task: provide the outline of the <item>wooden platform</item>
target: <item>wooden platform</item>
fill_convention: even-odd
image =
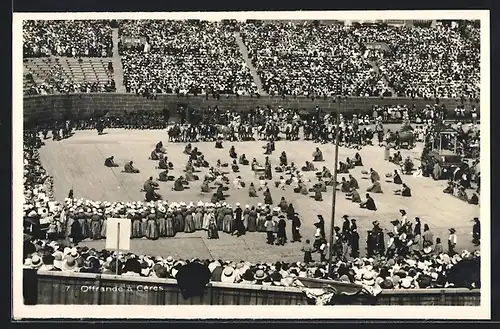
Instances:
[[[174,165],[173,176],[181,175],[188,157],[183,154],[184,143],[169,143],[165,130],[145,131],[116,129],[108,130],[106,135],[98,136],[95,131],[79,131],[69,139],[57,142],[48,139],[40,151],[43,164],[49,173],[54,176],[56,199],[63,200],[73,185],[75,197],[113,201],[130,201],[143,200],[145,194],[140,192],[144,181],[151,176],[156,177],[161,170],[155,169],[156,161],[147,160],[157,141],[162,140],[167,149],[168,158]],[[470,205],[442,192],[446,184],[445,180],[437,182],[429,178],[417,178],[410,176],[403,176],[404,181],[412,188],[413,198],[408,198],[392,195],[396,185],[385,182],[385,174],[393,171],[397,166],[383,160],[384,148],[369,145],[360,151],[365,166],[350,171],[360,183],[360,193],[364,199],[364,192],[369,185],[369,180],[362,179],[361,171],[372,167],[380,173],[384,194],[373,194],[379,210],[375,212],[365,210],[345,199],[344,193],[337,193],[337,207],[335,225],[341,227],[344,213],[357,220],[360,236],[360,249],[364,252],[366,237],[366,230],[371,228],[372,220],[378,220],[385,229],[391,229],[390,221],[400,217],[398,209],[405,209],[412,222],[416,215],[433,230],[435,237],[441,237],[445,248],[449,227],[455,227],[458,237],[458,249],[474,249],[471,243],[472,218],[479,215],[479,206]],[[221,240],[207,240],[204,231],[191,234],[180,234],[174,238],[165,238],[158,241],[132,240],[132,251],[164,255],[174,254],[180,257],[209,257],[231,259],[246,259],[251,261],[286,260],[301,260],[303,256],[297,243],[281,247],[265,245],[265,233],[251,233],[239,238],[221,234]],[[301,231],[304,238],[312,238],[317,214],[323,215],[329,228],[331,213],[332,189],[323,194],[324,201],[318,202],[309,197],[293,193],[290,186],[285,192],[274,188],[274,181],[279,179],[279,173],[273,173],[273,182],[269,183],[275,205],[283,195],[288,202],[292,202],[302,217]],[[282,151],[286,151],[289,162],[293,161],[300,166],[312,159],[312,152],[319,145],[326,161],[314,165],[319,169],[324,165],[333,170],[334,146],[317,144],[307,141],[290,142],[281,141],[276,143],[276,150],[270,157],[273,167],[277,165]],[[254,156],[263,165],[265,158],[262,147],[265,142],[224,142],[224,149],[216,149],[213,143],[194,143],[204,155],[209,163],[215,165],[217,159],[230,163],[229,148],[234,145],[238,154],[245,153],[250,162]],[[180,192],[171,191],[174,182],[160,183],[160,192],[167,201],[208,201],[212,195],[200,193],[201,182],[191,183],[191,189]],[[242,206],[263,203],[262,191],[257,198],[249,198],[247,189],[236,190],[231,186],[227,203],[240,202]],[[240,166],[241,173],[229,173],[231,182],[238,174],[248,184],[252,181],[259,186],[257,178],[248,166]],[[142,172],[138,174],[121,173],[124,163],[131,160]],[[403,157],[411,156],[416,163],[421,151],[421,145],[410,151],[402,150]],[[112,154],[120,167],[111,169],[103,166],[104,159]],[[340,148],[338,160],[345,161],[346,156],[353,157],[357,150]],[[105,241],[90,241],[87,245],[103,248]],[[198,242],[192,248],[182,247],[194,239]],[[203,169],[198,175],[202,178],[208,169]],[[291,228],[287,226],[287,235],[291,238]],[[311,172],[306,175],[314,180],[315,174]],[[180,243],[180,239],[189,241]]]

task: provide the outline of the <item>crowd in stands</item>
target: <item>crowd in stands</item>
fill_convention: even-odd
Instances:
[[[23,20],[23,57],[30,57],[62,56],[67,57],[111,57],[113,48],[112,35],[112,30],[108,21],[97,20]]]
[[[25,96],[40,95],[45,95],[57,93],[97,93],[112,92],[116,91],[115,81],[112,79],[104,84],[96,81],[92,82],[88,81],[71,81],[62,77],[55,73],[51,78],[42,83],[33,83],[28,85],[23,91]]]
[[[146,36],[147,47],[131,48],[121,45],[120,49],[124,71],[124,84],[128,92],[146,95],[161,93],[190,94],[232,94],[241,95],[256,94],[257,88],[255,84],[241,54],[232,31],[227,29],[220,22],[190,21],[139,20],[122,22],[120,26],[120,36]]]
[[[345,95],[356,96],[378,96],[383,94],[384,90],[381,84],[380,76],[365,59],[359,44],[354,39],[348,29],[340,25],[332,25],[306,26],[290,23],[264,23],[262,24],[246,24],[241,30],[242,37],[249,51],[249,55],[262,80],[263,86],[267,93],[274,95],[287,95],[317,97],[336,95],[340,92]]]
[[[479,98],[479,28],[467,24],[464,28],[439,24],[434,27],[401,27],[374,25],[364,26],[324,25],[274,22],[270,23],[239,23],[240,34],[248,50],[248,54],[261,79],[264,91],[272,95],[287,96],[327,97],[340,93],[351,96],[394,96],[440,98]],[[124,84],[127,92],[149,96],[161,93],[208,95],[216,97],[221,94],[252,95],[257,94],[257,87],[241,54],[233,29],[223,23],[192,20],[180,21],[158,20],[127,20],[120,23],[120,36],[142,38],[145,44],[129,46],[121,41],[118,46],[124,68]],[[23,48],[25,57],[58,56],[110,57],[113,49],[110,24],[105,21],[24,21],[23,26]],[[365,43],[384,43],[388,49],[373,49],[365,47]],[[37,92],[35,87],[29,93]]]
[[[470,37],[465,37],[458,27],[446,26],[438,23],[436,27],[429,28],[419,27],[357,27],[352,30],[352,34],[358,38],[359,42],[366,43],[383,42],[389,46],[391,52],[378,53],[378,66],[390,85],[397,93],[393,96],[456,98],[463,96],[470,98],[479,98],[479,78],[480,56],[478,38],[480,30],[469,25]]]

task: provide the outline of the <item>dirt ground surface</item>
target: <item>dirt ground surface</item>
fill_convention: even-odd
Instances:
[[[137,130],[113,129],[100,136],[94,131],[79,131],[71,138],[56,142],[48,139],[40,151],[42,163],[50,175],[54,176],[55,199],[62,201],[73,186],[75,198],[114,201],[136,201],[144,199],[144,194],[140,191],[145,180],[152,176],[156,177],[161,170],[155,169],[157,162],[147,159],[157,142],[162,140],[167,150],[168,160],[175,165],[171,175],[177,176],[181,175],[187,161],[187,155],[183,154],[185,143],[168,143],[166,130]],[[379,209],[375,212],[363,209],[346,199],[343,193],[338,191],[334,225],[341,227],[344,213],[357,220],[361,253],[365,253],[366,231],[371,228],[373,220],[378,220],[383,229],[390,230],[392,226],[389,221],[400,218],[399,209],[405,209],[413,223],[416,216],[429,225],[435,237],[441,237],[445,248],[449,228],[454,227],[457,231],[458,241],[457,250],[474,250],[471,240],[472,219],[479,216],[479,206],[471,205],[442,192],[447,182],[424,177],[402,176],[403,180],[412,190],[412,198],[405,198],[392,194],[397,185],[386,181],[385,174],[393,172],[397,166],[384,160],[384,148],[376,146],[367,146],[359,150],[365,167],[357,167],[349,172],[359,181],[361,198],[370,183],[360,171],[374,168],[380,175],[384,194],[372,194]],[[299,261],[303,259],[300,243],[288,243],[284,246],[272,246],[265,243],[265,234],[257,232],[235,237],[221,232],[219,240],[208,240],[206,232],[201,231],[189,234],[181,233],[172,238],[161,238],[155,241],[140,239],[131,241],[131,251],[135,253],[190,258],[195,257],[258,262],[277,261]],[[324,201],[318,202],[310,197],[294,193],[290,186],[285,191],[279,190],[270,182],[269,187],[276,205],[283,195],[287,201],[293,203],[302,220],[301,234],[306,238],[313,238],[318,213],[323,215],[328,236],[331,219],[332,187],[323,196]],[[276,150],[270,157],[273,167],[277,165],[282,151],[286,151],[289,163],[293,161],[300,166],[312,159],[312,153],[318,145],[322,151],[326,162],[314,164],[319,170],[324,165],[332,171],[335,147],[331,144],[316,144],[310,141],[277,141]],[[219,158],[223,162],[231,163],[228,151],[233,144],[238,154],[245,153],[249,160],[255,157],[262,165],[266,161],[263,148],[264,141],[248,142],[224,142],[224,149],[216,149],[213,143],[191,143],[205,155],[205,159],[213,166]],[[212,195],[200,193],[201,180],[190,184],[190,189],[180,192],[171,191],[174,182],[160,182],[160,192],[165,200],[190,202],[209,201]],[[258,198],[249,198],[247,189],[237,190],[231,185],[226,202],[254,205],[264,200],[261,191]],[[248,185],[252,182],[259,187],[259,180],[249,166],[240,166],[240,173],[229,173],[230,182],[239,174]],[[411,150],[401,150],[403,157],[410,156],[418,166],[422,143]],[[132,159],[141,172],[137,174],[122,173],[123,165]],[[353,158],[357,150],[339,147],[339,160],[344,162],[346,157]],[[108,168],[103,165],[105,158],[113,155],[120,167]],[[104,248],[105,240],[84,242],[88,247]],[[202,178],[208,169],[202,168],[198,175]],[[305,176],[315,180],[314,172],[308,172]],[[291,228],[288,222],[287,233],[291,238]],[[274,172],[273,181],[279,179],[279,174]],[[339,174],[338,181],[343,176],[348,174]]]

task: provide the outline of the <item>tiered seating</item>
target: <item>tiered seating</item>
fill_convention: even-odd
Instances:
[[[113,73],[108,70],[108,66],[109,58],[95,58],[46,57],[42,58],[29,58],[24,60],[24,88],[29,88],[34,85],[39,86],[49,83],[53,86],[63,82],[65,85],[84,84],[90,84],[107,85],[113,78]],[[26,77],[30,72],[33,79],[32,82]]]

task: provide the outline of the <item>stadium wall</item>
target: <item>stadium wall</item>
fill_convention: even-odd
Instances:
[[[168,109],[173,116],[180,105],[187,105],[193,108],[205,108],[218,106],[221,110],[229,110],[245,111],[258,106],[265,107],[269,105],[275,107],[280,105],[286,108],[313,110],[318,106],[326,111],[334,111],[338,105],[332,98],[326,99],[320,98],[312,100],[304,97],[289,97],[285,98],[265,96],[259,98],[246,96],[237,97],[233,95],[223,96],[218,100],[211,97],[207,99],[203,96],[196,96],[178,97],[174,95],[159,94],[156,99],[150,99],[132,94],[108,93],[84,93],[82,94],[65,94],[29,96],[23,98],[23,109],[25,123],[34,120],[39,122],[55,120],[66,118],[83,118],[91,116],[95,113],[109,111],[111,115],[118,115],[124,112],[147,111]],[[381,98],[351,97],[342,102],[341,111],[347,118],[353,113],[365,112],[371,114],[371,110],[374,105],[390,105],[405,104],[409,106],[415,105],[415,109],[421,109],[428,105],[434,104],[436,100],[401,98]],[[441,99],[438,104],[443,104],[450,113],[459,105],[464,104],[466,109],[470,109],[475,104],[479,114],[480,104],[473,100],[465,100],[463,104],[460,99]]]
[[[175,280],[138,277],[124,277],[108,275],[77,273],[47,272],[36,272],[32,270],[25,270],[24,292],[25,304],[33,305],[38,304],[71,304],[108,305],[112,304],[127,305],[308,305],[304,294],[298,288],[233,284],[214,282],[207,285],[203,296],[185,299],[180,292]],[[369,305],[400,305],[475,306],[480,305],[480,290],[457,289],[440,289],[394,290],[382,292],[378,297],[359,296],[336,300],[340,304]]]

